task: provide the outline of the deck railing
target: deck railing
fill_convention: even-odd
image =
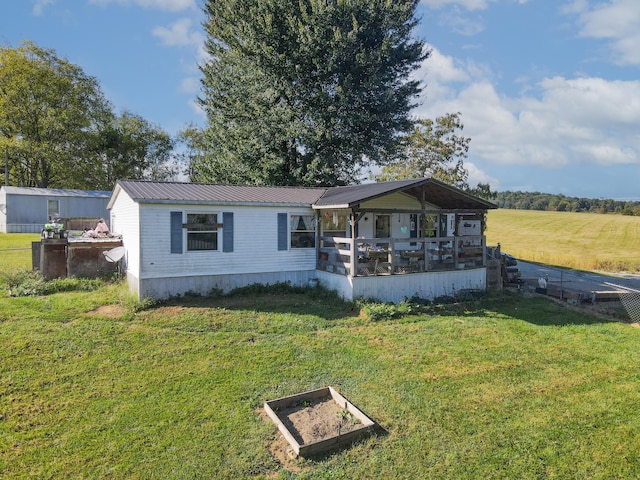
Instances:
[[[474,268],[486,266],[486,244],[484,236],[454,236],[448,237],[396,238],[367,238],[321,237],[318,252],[317,269],[349,276],[391,275]]]

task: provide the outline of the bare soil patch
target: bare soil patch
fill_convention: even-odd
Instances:
[[[100,306],[95,309],[88,312],[88,315],[93,316],[97,316],[109,318],[118,318],[126,314],[127,310],[123,307],[118,305],[109,304],[111,305],[106,305]]]
[[[279,418],[300,445],[306,445],[357,429],[362,426],[361,422],[345,409],[335,402],[331,395],[312,399],[303,400],[294,405],[278,409],[277,414]],[[279,433],[276,439],[272,441],[269,447],[270,453],[285,469],[294,473],[300,473],[305,470],[295,451],[287,441],[283,435]],[[257,411],[265,421],[271,421],[263,408]]]
[[[348,411],[337,404],[331,396],[327,396],[299,402],[299,404],[280,409],[278,413],[279,418],[300,444],[308,444],[351,431],[359,427],[362,423],[355,418]]]

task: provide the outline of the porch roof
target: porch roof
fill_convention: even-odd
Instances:
[[[422,203],[428,203],[443,209],[466,210],[482,210],[498,208],[493,203],[465,192],[433,178],[422,178],[396,181],[373,183],[350,186],[329,188],[321,198],[313,204],[313,209],[359,208],[362,203],[368,201],[394,193],[402,192],[413,196]]]

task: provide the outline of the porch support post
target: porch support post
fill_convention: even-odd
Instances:
[[[357,218],[356,214],[355,209],[352,209],[350,217],[351,237],[351,243],[350,266],[350,276],[353,277],[357,276],[357,258],[356,235],[356,228]]]
[[[321,244],[320,246],[321,238],[321,218],[322,218],[318,209],[316,212],[316,234],[315,249],[316,253],[315,257],[316,263],[316,270],[318,270],[319,264],[319,255]]]

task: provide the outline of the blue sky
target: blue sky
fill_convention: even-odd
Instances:
[[[416,74],[426,85],[416,116],[432,118],[451,112],[460,112],[471,147],[466,164],[471,173],[471,183],[489,182],[495,190],[526,190],[586,197],[640,200],[640,0],[422,0],[418,13],[421,19],[416,35],[429,44],[433,53]],[[105,94],[118,110],[130,110],[174,134],[190,123],[204,125],[204,118],[194,102],[199,92],[198,62],[204,61],[201,0],[17,0],[5,2],[0,20],[0,44],[14,47],[27,38],[42,47],[50,48],[98,79]]]

